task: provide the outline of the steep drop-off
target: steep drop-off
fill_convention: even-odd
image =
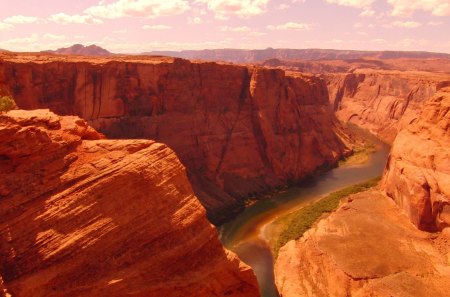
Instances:
[[[361,127],[368,129],[385,141],[391,143],[400,129],[408,125],[411,120],[417,116],[426,100],[433,96],[437,90],[450,84],[450,74],[413,71],[396,71],[359,69],[349,73],[323,75],[327,81],[331,104],[333,105],[336,115],[341,121],[354,123]]]
[[[299,240],[289,242],[280,250],[275,269],[276,279],[280,294],[284,297],[308,296],[313,297],[342,297],[351,296],[358,297],[375,296],[379,297],[404,296],[426,297],[430,296],[445,297],[450,291],[450,234],[432,234],[417,230],[399,210],[393,201],[375,189],[351,196],[333,213],[304,234]]]
[[[190,62],[186,60],[156,57],[121,57],[93,59],[42,55],[15,55],[2,54],[3,60],[0,64],[0,86],[10,90],[20,108],[29,109],[47,107],[59,114],[75,114],[85,119],[97,129],[109,137],[120,138],[147,138],[163,142],[175,151],[188,170],[189,177],[196,193],[207,210],[209,218],[215,223],[220,223],[231,214],[242,208],[244,199],[289,183],[297,182],[321,166],[335,163],[347,150],[335,133],[338,128],[329,105],[327,89],[324,81],[316,77],[297,74],[287,75],[281,70],[211,63]]]
[[[444,87],[424,103],[422,109],[396,137],[385,170],[381,184],[381,191],[375,190],[352,196],[335,212],[321,221],[296,241],[291,241],[280,250],[276,265],[277,286],[284,297],[299,296],[447,296],[450,289],[450,111],[450,87]],[[442,231],[439,233],[427,233],[416,228],[428,231]]]
[[[223,249],[215,230],[206,219],[205,211],[193,193],[184,169],[174,152],[165,145],[149,140],[106,140],[79,117],[60,117],[46,110],[26,111],[18,110],[0,115],[0,274],[9,293],[16,297],[29,296],[258,296],[256,280],[251,270],[231,253]]]
[[[418,228],[426,230],[441,230],[450,226],[450,86],[436,93],[434,97],[427,101],[419,117],[411,121],[409,125],[398,134],[393,145],[383,179],[383,188],[387,195],[393,198],[398,205],[403,209],[411,220]]]

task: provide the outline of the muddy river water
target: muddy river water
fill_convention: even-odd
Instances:
[[[276,195],[271,199],[258,201],[249,207],[234,219],[219,228],[220,238],[225,247],[233,251],[246,263],[251,266],[257,277],[262,297],[277,297],[278,293],[274,282],[274,260],[268,244],[271,234],[271,223],[278,218],[317,200],[334,191],[382,175],[389,151],[389,146],[372,137],[371,140],[377,148],[365,164],[344,166],[336,168],[323,174],[306,186],[291,188],[284,192]]]

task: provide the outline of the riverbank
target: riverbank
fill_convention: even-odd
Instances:
[[[279,218],[272,222],[269,227],[271,229],[265,231],[265,236],[268,241],[275,259],[277,258],[279,249],[291,240],[297,240],[309,229],[326,214],[336,210],[339,205],[341,200],[348,197],[349,195],[365,191],[376,186],[380,180],[380,176],[361,183],[355,184],[334,192],[295,211]]]
[[[346,187],[363,182],[381,175],[388,156],[390,147],[386,144],[378,140],[372,135],[366,131],[360,130],[362,136],[357,138],[362,140],[362,147],[366,143],[373,143],[375,149],[373,153],[367,153],[368,159],[360,165],[350,164],[334,168],[313,176],[305,183],[282,191],[270,199],[265,199],[254,202],[235,218],[219,228],[220,238],[224,246],[238,254],[239,258],[252,267],[257,277],[262,297],[278,297],[278,292],[275,284],[274,267],[274,259],[270,245],[270,224],[279,218],[298,210],[332,193]],[[352,140],[358,136],[353,136]]]

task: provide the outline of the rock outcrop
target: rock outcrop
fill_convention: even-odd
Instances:
[[[302,238],[296,241],[291,241],[281,249],[276,264],[276,283],[283,297],[297,297],[301,296],[322,297],[332,296],[337,297],[353,296],[357,297],[376,296],[380,297],[397,296],[413,296],[420,297],[437,296],[442,297],[447,296],[450,291],[450,234],[432,234],[418,230],[411,224],[406,216],[399,213],[398,208],[392,200],[375,189],[352,196],[333,213],[304,234]]]
[[[175,151],[188,170],[188,174],[197,195],[205,207],[212,222],[220,223],[243,206],[244,199],[302,179],[320,166],[334,164],[347,150],[335,132],[338,128],[329,106],[327,89],[324,81],[316,77],[297,74],[289,75],[280,70],[211,63],[191,62],[186,60],[157,57],[135,57],[93,58],[2,54],[3,60],[0,64],[0,86],[9,90],[16,100],[19,107],[24,109],[49,108],[59,114],[75,114],[85,119],[98,130],[113,138],[141,138],[154,139],[166,144]]]
[[[394,71],[380,70],[358,69],[350,73],[325,75],[324,77],[327,82],[331,101],[337,117],[344,122],[351,122],[361,127],[368,129],[387,142],[391,143],[400,129],[408,125],[411,120],[417,116],[426,100],[433,96],[438,89],[450,84],[450,75],[445,73],[435,73],[414,71]]]
[[[109,56],[113,55],[112,53],[107,50],[96,45],[93,45],[85,46],[81,44],[75,44],[71,46],[66,48],[60,48],[56,50],[52,50],[44,51],[44,53],[51,53],[65,55],[74,55],[95,56]]]
[[[0,274],[9,293],[13,296],[234,296],[258,296],[256,281],[252,271],[231,253],[223,249],[213,226],[207,221],[204,209],[193,193],[184,169],[174,152],[165,145],[149,140],[107,140],[78,117],[60,117],[46,110],[28,111],[16,110],[0,116]]]
[[[420,116],[410,122],[408,126],[397,135],[393,145],[385,171],[382,183],[384,191],[403,209],[414,224],[419,228],[425,230],[441,230],[450,226],[450,87],[442,89],[432,98],[426,102]]]

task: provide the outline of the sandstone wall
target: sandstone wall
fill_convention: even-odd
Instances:
[[[344,122],[349,121],[369,130],[391,144],[400,129],[408,125],[411,120],[417,116],[426,100],[433,96],[438,89],[450,84],[450,75],[445,73],[436,73],[416,71],[398,71],[359,69],[347,74],[329,74],[324,76],[328,86],[331,101],[337,117]]]
[[[106,140],[79,117],[59,117],[47,110],[25,111],[19,110],[0,115],[0,273],[9,292],[14,296],[148,296],[259,296],[256,280],[250,268],[221,246],[214,227],[207,221],[204,209],[193,193],[184,169],[174,152],[165,145],[149,140]]]
[[[346,149],[335,133],[337,127],[329,106],[327,89],[323,81],[313,76],[286,75],[284,71],[212,63],[190,62],[182,59],[133,57],[90,60],[86,58],[75,58],[42,55],[29,57],[14,57],[6,56],[0,64],[0,85],[10,90],[20,108],[29,109],[46,107],[61,115],[74,114],[80,116],[109,137],[118,138],[144,138],[153,139],[166,144],[175,151],[188,170],[189,177],[211,220],[217,224],[243,207],[242,199],[300,180],[322,165],[335,163]]]
[[[450,87],[442,89],[432,98],[426,102],[420,115],[411,121],[409,125],[398,134],[393,145],[385,171],[382,183],[384,191],[402,208],[418,228],[428,230],[440,230],[450,226]]]

